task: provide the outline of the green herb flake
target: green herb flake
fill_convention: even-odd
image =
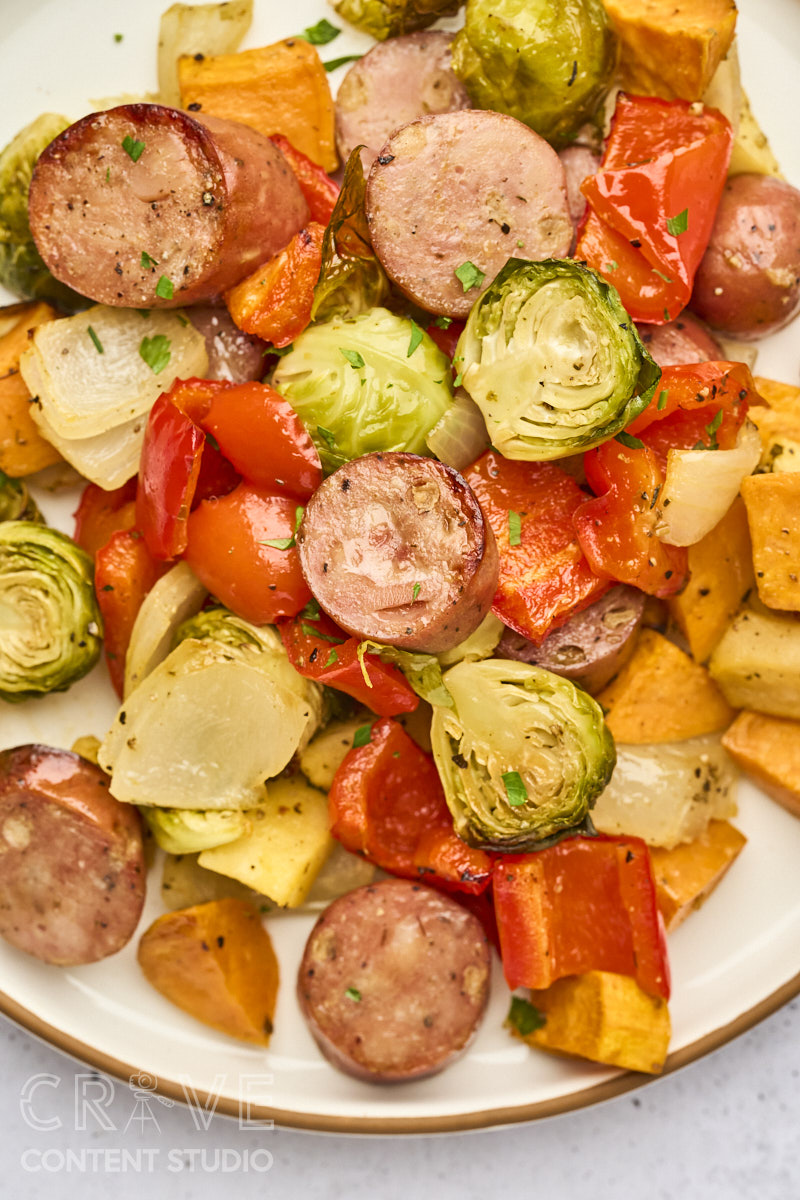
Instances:
[[[508,512],[509,546],[518,546],[521,542],[521,517],[519,513],[512,510]]]
[[[640,449],[644,448],[644,442],[623,430],[616,435],[615,440],[621,444],[631,449]]]
[[[183,327],[187,327],[190,323],[184,314],[180,312],[175,313],[176,318]]]
[[[301,622],[301,631],[308,636],[314,637],[324,641],[338,645],[342,644],[346,639],[327,634],[308,624]]]
[[[316,428],[317,435],[332,449],[335,449],[336,445],[336,438],[333,432],[326,428],[319,425]]]
[[[365,361],[359,352],[339,347],[340,352],[353,369],[359,370],[365,366]]]
[[[359,60],[364,55],[360,54],[351,54],[332,60],[323,63],[324,70],[329,73],[348,63]]]
[[[133,139],[130,135],[126,135],[121,144],[123,149],[128,155],[134,163],[138,161],[145,149],[145,143]]]
[[[332,648],[324,665],[326,668],[331,666],[338,662],[338,655],[335,649]]]
[[[355,1002],[360,1002],[362,998],[360,991],[353,987],[346,988],[345,995],[346,997]]]
[[[479,288],[482,284],[485,278],[485,273],[478,268],[471,261],[466,261],[454,270],[454,274],[459,280],[465,293],[473,288]]]
[[[263,356],[273,356],[282,357],[290,353],[293,349],[293,342],[283,347],[268,346],[263,352]]]
[[[666,222],[668,231],[673,236],[677,237],[684,233],[688,230],[688,207],[675,216],[668,218]]]
[[[110,182],[110,167],[107,167],[106,170],[105,176],[105,180],[107,183]]]
[[[656,406],[658,411],[663,411],[666,406],[669,394],[668,388],[660,391],[657,401],[657,405]]]
[[[524,1038],[545,1025],[546,1021],[544,1014],[525,998],[513,994],[506,1023]]]
[[[419,582],[415,582],[413,586],[412,593],[412,601],[416,601],[419,595],[421,589],[421,585]]]
[[[161,275],[157,283],[155,291],[157,296],[162,299],[169,300],[173,299],[174,287],[172,282],[166,275]]]
[[[437,316],[433,323],[438,329],[447,330],[452,325],[452,318],[444,316]]]
[[[156,267],[158,264],[157,260],[151,257],[146,251],[142,251],[140,259],[140,266],[146,270]]]
[[[357,728],[353,737],[353,748],[359,748],[369,744],[371,740],[372,724],[370,723]]]
[[[709,424],[705,426],[707,433],[711,436],[715,434],[720,428],[723,418],[723,410],[720,409]]]
[[[335,26],[323,17],[316,25],[308,27],[301,34],[297,36],[313,45],[326,45],[333,41],[341,33],[341,29]]]
[[[316,598],[312,597],[300,613],[300,618],[304,618],[310,620],[315,620],[319,618],[320,614],[320,608]]]
[[[104,350],[103,346],[98,336],[93,327],[90,324],[87,328],[87,332],[96,349],[99,354],[103,354]]]
[[[459,372],[455,378],[453,382],[453,387],[457,388],[461,386],[463,378],[463,373]]]
[[[505,788],[509,805],[516,807],[524,805],[528,799],[528,794],[520,774],[516,770],[503,773],[501,777]]]
[[[615,260],[611,260],[605,264],[605,269],[608,271],[613,271],[618,269],[619,265]]]
[[[410,322],[412,329],[410,341],[407,353],[407,357],[411,357],[414,352],[422,342],[423,338],[423,332],[417,324],[411,318]]]
[[[672,283],[672,279],[668,276],[656,268],[651,268],[653,272],[665,282],[665,283],[670,284]]]
[[[141,357],[155,375],[163,371],[169,363],[171,358],[171,340],[161,333],[152,337],[144,337],[139,347],[139,353]]]
[[[665,322],[671,322],[671,317],[669,311],[667,307],[663,308],[663,314]]]
[[[122,42],[124,35],[121,33],[114,33],[113,38],[114,42],[118,44]]]

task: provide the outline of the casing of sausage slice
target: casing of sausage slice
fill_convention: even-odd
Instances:
[[[348,633],[410,650],[436,653],[459,644],[475,630],[491,607],[498,580],[498,552],[492,531],[472,490],[455,470],[435,460],[404,452],[371,453],[344,465],[326,479],[309,502],[296,537],[303,575],[322,608]]]
[[[321,1051],[334,1066],[359,1079],[376,1083],[398,1083],[435,1074],[460,1056],[474,1037],[488,1002],[490,978],[490,952],[485,933],[476,917],[449,897],[406,880],[390,879],[362,887],[335,900],[318,920],[308,940],[298,974],[297,992],[300,1008]]]
[[[46,962],[62,966],[92,963],[120,950],[132,936],[139,920],[145,898],[145,867],[140,814],[135,807],[115,800],[108,792],[108,777],[94,764],[69,751],[33,744],[0,752],[0,934],[14,946]]]
[[[201,121],[186,112],[154,104],[135,103],[88,115],[64,131],[42,153],[34,171],[29,194],[30,227],[39,252],[52,273],[80,293],[104,304],[131,307],[174,307],[215,298],[284,247],[310,217],[298,183],[280,151],[262,133],[238,123],[205,115]],[[156,288],[163,275],[173,284],[172,295],[157,295]]]

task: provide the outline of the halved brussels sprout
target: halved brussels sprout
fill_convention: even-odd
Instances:
[[[458,33],[452,47],[453,70],[464,82],[475,107],[510,114],[531,127],[558,149],[572,142],[581,126],[594,115],[609,88],[616,65],[616,40],[601,0],[561,0],[557,5],[550,0],[467,0],[464,28]]]
[[[441,17],[456,15],[464,0],[333,0],[333,7],[340,16],[377,40],[398,36],[426,28]]]
[[[454,359],[463,374],[463,385],[481,409],[493,444],[506,458],[538,461],[558,458],[594,447],[618,433],[646,407],[662,374],[643,344],[615,289],[594,271],[572,260],[546,260],[538,263],[511,258],[471,311]]]
[[[33,170],[39,156],[46,146],[70,124],[66,117],[46,112],[23,129],[0,153],[0,283],[23,298],[50,301],[69,313],[87,307],[91,302],[59,281],[49,272],[35,246],[28,221],[28,193]]]
[[[0,698],[15,703],[44,693],[66,690],[92,668],[100,657],[102,624],[93,587],[93,562],[67,535],[30,521],[7,521],[0,524]]]
[[[0,521],[19,520],[44,524],[44,519],[35,502],[31,497],[24,480],[9,477],[0,469]]]
[[[492,659],[458,664],[446,673],[443,680],[453,700],[454,708],[434,707],[431,735],[433,753],[457,833],[471,845],[494,850],[517,851],[533,850],[545,839],[580,825],[611,777],[617,754],[599,704],[569,681],[528,664]]]
[[[213,811],[148,807],[143,806],[140,810],[158,845],[168,853],[176,855],[191,854],[229,843],[248,833],[250,829],[250,821],[244,812],[237,810],[223,810]]]
[[[324,470],[331,472],[349,460],[376,451],[405,451],[428,456],[426,437],[451,403],[450,363],[431,338],[410,320],[380,307],[348,319],[335,316],[325,324],[311,326],[295,340],[292,351],[279,361],[272,383],[300,415],[317,447]]]

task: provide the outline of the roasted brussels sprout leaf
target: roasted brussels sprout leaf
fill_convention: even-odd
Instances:
[[[615,289],[592,270],[572,260],[527,261],[511,258],[472,309],[454,357],[462,371],[463,385],[481,409],[493,445],[507,458],[534,461],[554,459],[589,449],[617,434],[646,407],[662,374],[643,344]]]
[[[344,463],[373,451],[405,451],[428,456],[426,437],[452,401],[449,361],[426,333],[409,354],[414,328],[412,321],[379,307],[349,319],[334,317],[324,324],[312,326],[295,339],[292,351],[279,361],[272,383],[299,414],[318,449],[324,471],[331,472]]]
[[[57,280],[46,267],[33,241],[28,220],[28,192],[35,163],[43,149],[70,124],[66,117],[46,112],[23,129],[0,153],[0,284],[26,299],[50,301],[66,312],[72,312],[88,307],[91,302]]]
[[[35,502],[31,497],[24,480],[9,477],[0,469],[0,521],[25,521],[45,524],[44,519]]]
[[[339,196],[323,238],[322,261],[312,307],[312,320],[322,322],[334,316],[353,316],[385,302],[391,292],[388,278],[373,250],[365,213],[365,182],[360,148],[356,148],[348,159]]]
[[[365,681],[369,679],[368,667],[364,660],[366,653],[377,654],[383,662],[390,663],[396,666],[402,671],[413,690],[424,700],[431,704],[436,704],[446,707],[452,707],[452,700],[443,682],[441,667],[436,656],[420,652],[404,650],[378,642],[367,640],[360,643],[357,651]]]
[[[442,17],[456,15],[464,0],[333,0],[333,6],[339,15],[362,31],[380,41],[426,28]]]
[[[493,850],[526,851],[538,849],[543,840],[579,826],[611,777],[617,754],[599,704],[569,681],[528,664],[492,659],[459,664],[444,674],[444,683],[453,700],[453,708],[434,706],[431,734],[433,752],[457,833],[471,845]]]
[[[458,33],[452,47],[453,69],[464,83],[475,107],[510,114],[528,125],[558,149],[572,142],[581,126],[595,114],[609,88],[616,65],[616,40],[601,0],[562,0],[557,5],[550,0],[467,0],[464,28]]]
[[[50,692],[66,690],[96,664],[101,650],[102,623],[93,588],[93,566],[91,558],[66,535],[31,521],[6,521],[0,524],[0,698],[13,703]]]
[[[238,810],[207,811],[148,807],[143,806],[140,810],[158,845],[168,853],[176,855],[191,854],[232,842],[249,832],[251,824],[245,813]]]

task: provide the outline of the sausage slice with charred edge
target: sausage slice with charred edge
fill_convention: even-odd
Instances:
[[[509,258],[516,257],[534,261],[567,256],[573,236],[564,169],[555,151],[537,133],[511,116],[489,111],[473,110],[424,116],[398,129],[382,148],[367,178],[366,211],[373,247],[389,276],[406,295],[430,312],[463,318]]]
[[[479,920],[450,897],[405,880],[389,879],[354,890],[334,901],[316,923],[307,943],[298,976],[298,1002],[319,1047],[331,1064],[364,1081],[388,1083],[418,1079],[438,1072],[462,1053],[475,1035],[489,999],[490,950]]]
[[[260,132],[238,123],[205,115],[201,122],[188,113],[158,105],[134,103],[89,115],[62,132],[42,153],[34,171],[29,194],[30,227],[39,252],[52,273],[80,293],[104,304],[129,307],[174,307],[215,298],[283,248],[308,219],[308,209],[295,177],[279,150]]]
[[[498,580],[498,556],[494,537],[473,492],[457,471],[437,461],[401,451],[369,454],[346,464],[326,479],[309,502],[297,536],[302,572],[320,606],[344,629],[353,635],[411,650],[435,653],[459,644],[475,630],[491,606]]]
[[[15,947],[56,966],[92,963],[120,950],[133,935],[142,910],[145,894],[145,868],[140,815],[135,807],[115,800],[108,792],[108,777],[94,764],[69,751],[38,745],[25,745],[0,753],[0,934]]]

